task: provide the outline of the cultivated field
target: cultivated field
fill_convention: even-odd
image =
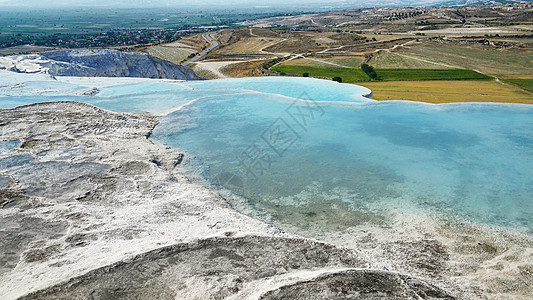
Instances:
[[[533,93],[533,79],[504,79],[504,81],[515,85],[520,87]]]
[[[491,77],[479,73],[472,70],[458,69],[376,69],[376,73],[382,80],[389,81],[414,81],[437,80],[482,80],[491,79]]]
[[[140,50],[156,57],[170,61],[177,64],[181,64],[182,63],[196,54],[200,52],[204,49],[210,46],[210,43],[204,38],[202,34],[194,34],[181,38],[177,41],[171,43],[153,46],[149,46]]]
[[[491,102],[520,103],[533,104],[533,94],[509,85],[505,85],[492,80],[476,80],[474,81],[463,80],[459,81],[400,81],[378,82],[365,82],[357,83],[373,90],[374,100],[405,100],[418,101],[432,103],[473,102]]]
[[[417,58],[444,64],[456,67],[467,68],[479,71],[486,74],[496,75],[513,74],[533,74],[533,53],[519,53],[508,51],[496,51],[463,47],[447,44],[425,43],[399,49],[397,53],[408,55]]]
[[[433,69],[438,68],[444,69],[453,67],[445,64],[441,63],[434,62],[428,59],[422,59],[399,53],[390,52],[386,52],[373,57],[368,63],[376,68],[383,69],[408,69],[431,68]]]
[[[197,51],[198,52],[210,46],[210,42],[206,40],[203,36],[203,34],[194,34],[179,39],[178,41],[168,44],[164,46],[168,46],[180,48],[189,48]]]
[[[486,34],[513,35],[519,35],[524,33],[522,31],[518,30],[514,27],[508,26],[503,26],[499,27],[464,27],[446,28],[434,30],[414,31],[411,33],[422,33],[426,35],[442,35],[463,37],[464,36],[482,36]]]
[[[196,51],[190,48],[181,47],[165,46],[154,46],[147,49],[148,54],[170,61],[174,63],[179,64],[186,60],[190,55],[197,53]]]
[[[246,39],[242,39],[235,43],[227,46],[221,49],[218,53],[227,55],[252,54],[270,54],[262,50],[272,45],[283,40],[280,38],[273,38],[253,37],[253,36]]]
[[[471,70],[459,69],[375,69],[380,80],[387,81],[415,81],[438,80],[487,80],[493,78],[486,75]],[[312,66],[306,65],[290,65],[284,64],[271,68],[272,70],[289,74],[300,75],[307,72],[309,76],[330,78],[337,77],[341,77],[344,82],[349,82],[370,81],[370,77],[358,68]]]
[[[308,66],[317,66],[328,67],[335,66],[340,67],[355,68],[359,68],[364,58],[355,56],[345,57],[340,56],[338,57],[329,57],[325,58],[319,57],[306,57],[290,60],[282,64],[285,65]]]

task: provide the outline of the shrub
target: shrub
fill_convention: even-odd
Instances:
[[[337,76],[335,77],[333,77],[332,80],[337,82],[342,83],[342,78]]]
[[[301,75],[304,77],[309,77],[309,73],[305,72]]]

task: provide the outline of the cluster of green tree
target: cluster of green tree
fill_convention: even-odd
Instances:
[[[442,25],[458,24],[459,23],[463,21],[454,21],[450,20],[446,21],[431,21],[423,20],[421,21],[414,21],[415,25],[423,26]]]
[[[422,14],[424,12],[416,10],[418,11],[406,12],[397,12],[399,13],[394,12],[390,15],[383,17],[387,20],[391,21],[395,20],[399,20],[403,19],[417,16]]]
[[[373,67],[365,63],[364,62],[361,66],[361,70],[366,74],[372,79],[375,80],[379,80],[379,78],[376,72]]]

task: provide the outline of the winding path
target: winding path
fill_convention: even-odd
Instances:
[[[202,51],[202,52],[186,62],[182,64],[182,65],[186,66],[197,61],[208,54],[209,53],[214,49],[219,46],[219,44],[211,35],[215,33],[213,32],[210,32],[203,34],[203,37],[208,40],[211,44],[212,45],[208,48]]]

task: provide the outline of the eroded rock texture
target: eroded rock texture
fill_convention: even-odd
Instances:
[[[300,282],[282,287],[264,294],[261,299],[354,299],[363,299],[367,300],[380,299],[457,299],[442,289],[416,278],[405,275],[384,271],[368,270],[348,270],[340,272],[322,275],[312,280]]]

